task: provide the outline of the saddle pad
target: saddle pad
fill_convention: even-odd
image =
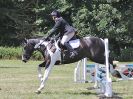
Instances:
[[[72,47],[74,50],[74,48],[78,48],[80,44],[80,40],[78,39],[74,40],[69,41],[69,43]]]

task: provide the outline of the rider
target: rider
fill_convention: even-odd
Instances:
[[[70,57],[74,58],[73,57],[78,54],[76,53],[78,52],[74,51],[74,50],[70,44],[68,43],[70,39],[74,36],[76,32],[75,28],[74,28],[67,23],[66,20],[64,20],[61,16],[59,11],[55,10],[49,15],[51,15],[53,20],[55,21],[55,25],[54,26],[48,33],[49,34],[46,39],[47,39],[53,35],[56,34],[54,35],[58,35],[54,32],[59,32],[59,37],[63,38],[61,40],[61,44],[65,46],[67,49],[68,50],[69,50],[71,54]]]

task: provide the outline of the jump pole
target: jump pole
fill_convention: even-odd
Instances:
[[[87,69],[86,64],[87,58],[85,58],[81,60],[77,63],[76,69],[75,67],[74,72],[74,82],[87,83],[88,82],[87,79]]]
[[[105,47],[105,59],[106,63],[105,61],[106,67],[106,82],[105,91],[104,95],[107,97],[112,97],[112,81],[110,77],[109,76],[109,46],[108,48],[109,44],[108,39],[106,38],[104,39]]]
[[[106,79],[105,83],[104,87],[105,85],[105,90],[104,95],[107,97],[112,97],[112,81],[110,77],[109,76],[109,46],[108,48],[109,44],[108,39],[106,38],[104,39],[105,49],[105,57],[106,71]],[[76,69],[75,67],[74,76],[74,81],[77,82],[78,82],[78,80],[81,82],[85,82],[84,83],[88,80],[86,80],[87,76],[86,78],[87,71],[86,66],[86,60],[88,59],[85,58],[83,59],[82,60],[78,62]],[[82,74],[77,74],[80,72],[79,68],[82,63],[83,69],[83,81],[80,77],[81,75]],[[97,75],[95,75],[95,86],[94,87],[98,86],[97,85],[97,81],[96,83],[97,80],[96,79]],[[97,67],[98,63],[95,67],[95,70],[98,70],[98,65]],[[80,78],[79,79],[78,79],[76,78]]]
[[[82,62],[83,62],[83,74],[84,72],[83,77],[84,83],[88,82],[87,81],[87,73],[86,64],[87,58],[84,58]]]
[[[81,78],[80,69],[79,70],[81,61],[81,59],[77,64],[76,68],[74,70],[74,82],[78,82]]]

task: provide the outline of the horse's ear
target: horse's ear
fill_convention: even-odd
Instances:
[[[26,43],[29,41],[25,38],[23,42]]]
[[[21,45],[23,46],[28,43],[26,42],[29,41],[25,38],[24,40],[23,38]]]

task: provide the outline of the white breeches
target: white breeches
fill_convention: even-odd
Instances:
[[[64,44],[64,43],[69,41],[75,34],[75,32],[71,32],[71,33],[66,34],[62,37],[61,44],[65,45]]]

